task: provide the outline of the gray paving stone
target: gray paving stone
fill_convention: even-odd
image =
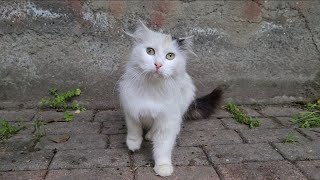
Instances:
[[[293,161],[298,160],[316,160],[320,159],[320,141],[313,141],[311,142],[303,142],[294,144],[276,143],[275,144],[276,147],[285,157],[286,158]]]
[[[241,138],[235,131],[231,130],[214,130],[210,131],[182,131],[177,140],[177,144],[180,146],[192,146],[207,145],[228,144],[233,144],[242,143],[242,139]]]
[[[110,134],[108,135],[115,134],[123,134],[127,132],[127,130],[126,125],[124,121],[117,121],[119,122],[114,121],[112,122],[103,122],[102,132],[100,133],[105,134]]]
[[[300,128],[299,131],[306,135],[313,140],[319,140],[320,142],[320,128]]]
[[[94,121],[98,122],[102,122],[117,121],[123,121],[124,123],[124,116],[122,112],[120,111],[116,111],[109,110],[105,111],[101,111],[97,112],[95,116]]]
[[[222,175],[223,179],[228,180],[236,180],[234,179],[240,180],[244,179],[257,180],[272,180],[276,179],[291,180],[307,180],[307,178],[293,165],[289,162],[285,161],[271,161],[269,162],[254,162],[239,164],[223,164],[218,166],[218,170],[217,171]]]
[[[70,135],[70,138],[65,142],[63,142],[57,143],[52,140],[56,138],[60,135],[48,135],[44,137],[39,141],[35,147],[37,149],[55,149],[62,150],[83,149],[104,149],[107,145],[107,137],[104,135],[92,134],[88,135],[84,134],[83,135],[79,134],[77,135]]]
[[[296,115],[300,113],[302,110],[296,107],[289,107],[273,106],[266,106],[268,107],[263,107],[260,112],[264,115],[267,116],[279,117],[280,116],[286,116],[291,117]]]
[[[46,170],[40,170],[38,171],[22,171],[4,172],[0,172],[0,179],[3,180],[43,180],[46,173]]]
[[[234,119],[230,118],[225,118],[221,119],[223,123],[224,123],[227,128],[232,129],[240,130],[243,129],[250,129],[248,125],[242,124],[238,122]],[[257,118],[259,119],[261,123],[259,127],[256,128],[259,129],[263,129],[274,128],[278,128],[282,126],[280,125],[270,118]]]
[[[136,179],[139,180],[160,180],[164,179],[169,180],[219,180],[219,177],[213,167],[209,166],[176,166],[178,167],[174,167],[174,171],[172,175],[168,177],[164,178],[159,176],[157,176],[151,167],[139,167],[136,171]]]
[[[292,119],[292,117],[276,117],[276,118],[283,126],[293,128],[298,127],[298,125],[296,125],[291,121]]]
[[[31,121],[34,116],[35,116],[36,112],[35,110],[26,110],[16,111],[12,111],[0,110],[0,119],[4,119],[8,121],[14,121],[18,122]]]
[[[258,117],[262,116],[262,115],[252,108],[247,106],[241,106],[241,110],[242,108],[246,113],[248,115],[252,117]]]
[[[305,174],[308,179],[313,180],[319,180],[320,178],[320,160],[315,160],[313,161],[299,161],[298,160],[297,165],[301,171]]]
[[[210,161],[214,163],[215,164],[236,163],[246,162],[251,161],[266,161],[279,160],[283,160],[283,157],[268,144],[238,144],[236,145],[221,145],[209,146],[205,146],[205,149],[208,153]]]
[[[173,151],[172,158],[172,162],[174,165],[181,166],[194,166],[209,165],[209,163],[207,160],[206,156],[202,150],[201,148],[195,147],[175,147]],[[152,148],[144,148],[139,151],[134,153],[134,165],[137,166],[154,166],[154,163],[152,155]]]
[[[193,120],[189,120],[182,123],[181,129],[185,131],[202,131],[209,130],[207,131],[221,129],[225,129],[223,125],[219,119],[213,118],[209,118],[211,119]]]
[[[290,133],[294,133],[300,142],[301,141],[308,141],[305,137],[301,135],[293,129],[251,129],[249,130],[240,130],[240,132],[245,139],[248,143],[254,143],[273,142],[283,142],[288,135]]]
[[[223,118],[224,117],[232,117],[232,114],[231,114],[224,109],[217,109],[211,117]]]
[[[46,134],[70,134],[68,135],[75,134],[95,134],[99,133],[100,129],[100,123],[94,122],[77,122],[74,121],[70,122],[56,122],[45,125],[45,130]]]
[[[130,168],[126,167],[119,167],[117,168],[109,168],[89,169],[74,169],[50,170],[47,175],[46,180],[133,180],[134,175]]]
[[[0,141],[0,152],[7,152],[22,151],[26,151],[30,148],[33,143],[32,142],[33,136],[31,135],[19,134],[14,136],[9,139],[2,141]]]
[[[49,163],[53,156],[53,152],[51,151],[38,151],[36,152],[0,152],[0,160],[1,164],[0,167],[0,171],[8,171],[27,170],[40,170],[45,169],[48,167]]]
[[[45,122],[65,122],[64,117],[63,119],[64,112],[50,111],[40,111],[34,118],[34,120],[41,120]],[[93,120],[93,112],[90,110],[86,111],[83,111],[77,114],[72,111],[71,112],[74,116],[74,122],[88,122]]]
[[[119,134],[117,135],[110,135],[109,138],[109,148],[127,148],[126,143],[126,134]]]
[[[96,150],[72,150],[58,151],[53,160],[49,168],[52,169],[64,169],[68,168],[72,169],[77,168],[99,168],[108,167],[129,166],[129,151],[126,149],[98,149]]]

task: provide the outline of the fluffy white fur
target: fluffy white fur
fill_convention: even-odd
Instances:
[[[150,30],[141,22],[134,33],[129,35],[133,37],[135,41],[131,55],[126,67],[125,72],[120,82],[120,98],[121,104],[125,113],[125,117],[128,130],[126,144],[131,151],[139,150],[143,139],[143,127],[149,131],[144,138],[153,141],[153,155],[155,162],[154,171],[161,176],[168,176],[172,174],[173,170],[171,159],[172,152],[176,139],[177,134],[179,133],[182,120],[184,114],[195,97],[195,87],[190,77],[186,71],[186,59],[188,54],[192,53],[191,48],[192,41],[191,38],[181,39],[180,44],[177,40],[173,40],[171,36]],[[166,60],[166,53],[174,53],[176,57],[172,60]],[[145,51],[149,46],[155,50],[155,55],[150,55]],[[162,67],[157,71],[155,63],[162,64]]]

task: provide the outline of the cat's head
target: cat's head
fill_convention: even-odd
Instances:
[[[189,53],[193,53],[192,50],[192,37],[184,38],[175,38],[170,35],[165,34],[158,32],[153,31],[148,28],[140,21],[138,26],[133,34],[126,33],[130,36],[133,37],[135,41],[130,60],[130,64],[134,67],[131,68],[137,68],[141,73],[150,74],[156,77],[171,77],[179,74],[185,72],[186,66],[186,58]]]

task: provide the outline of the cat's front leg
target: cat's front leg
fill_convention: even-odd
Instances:
[[[174,122],[174,123],[166,121],[159,121],[160,123],[155,125],[158,125],[157,130],[154,134],[153,137],[153,154],[155,162],[155,166],[154,169],[156,173],[157,174],[161,176],[170,176],[173,172],[173,168],[171,160],[172,149],[173,150],[176,139],[176,137],[180,130],[180,121]]]
[[[142,135],[143,133],[142,125],[141,125],[140,121],[138,121],[134,119],[127,115],[126,114],[125,120],[126,118],[127,132],[127,136],[126,143],[129,149],[134,152],[134,151],[139,150],[143,139]]]

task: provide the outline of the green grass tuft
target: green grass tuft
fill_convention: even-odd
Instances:
[[[231,102],[227,104],[226,109],[226,110],[232,114],[234,119],[239,122],[239,123],[248,125],[251,128],[259,127],[260,125],[260,121],[249,116],[245,113],[245,111],[240,108],[235,104]]]
[[[298,143],[299,141],[298,137],[294,134],[296,133],[291,132],[289,133],[288,134],[285,138],[283,142],[286,143]]]
[[[25,128],[24,126],[20,127],[13,126],[8,123],[5,119],[1,119],[0,122],[0,140],[8,139],[9,138],[13,136],[17,133],[22,129]]]
[[[306,110],[298,115],[298,116],[293,117],[292,121],[294,124],[298,124],[300,128],[315,128],[320,127],[320,98],[317,102],[313,103],[308,103],[306,106]]]
[[[81,90],[80,89],[76,89],[68,91],[65,93],[63,93],[59,94],[57,90],[58,89],[52,88],[50,89],[49,90],[50,94],[54,96],[54,98],[52,99],[42,99],[40,103],[41,106],[48,106],[51,108],[64,111],[68,109],[78,110],[82,111],[85,110],[84,108],[77,103],[73,102],[70,106],[70,103],[68,103],[72,98],[80,95],[81,94]]]
[[[65,121],[68,122],[75,120],[74,119],[74,115],[68,111],[64,112],[64,115],[63,116]]]

